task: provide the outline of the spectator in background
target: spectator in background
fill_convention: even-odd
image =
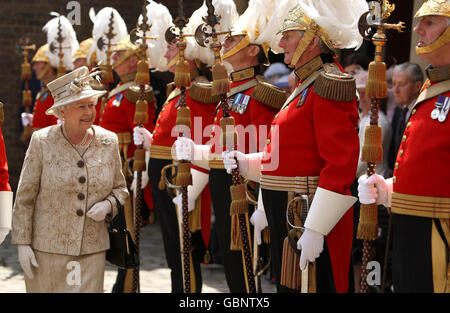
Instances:
[[[342,63],[342,65],[344,68],[345,72],[350,73],[348,74],[354,75],[359,71],[363,70],[367,70],[370,61],[369,57],[360,53],[356,52],[351,54],[350,54],[345,57]]]
[[[288,67],[285,64],[278,62],[271,64],[264,73],[264,77],[266,81],[274,85],[276,81],[282,77],[282,76],[287,75],[291,72]]]
[[[412,107],[415,103],[419,95],[424,80],[424,76],[420,67],[418,64],[414,63],[405,62],[394,67],[392,79],[393,89],[393,96],[398,106],[395,107],[391,124],[393,133],[388,154],[388,164],[391,171],[393,171],[396,157],[402,138],[405,127],[411,113]]]

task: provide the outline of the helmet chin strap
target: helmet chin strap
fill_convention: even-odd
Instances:
[[[118,60],[113,64],[112,68],[115,69],[119,66],[127,59],[131,56],[136,54],[136,51],[134,50],[127,50],[127,52]]]
[[[225,59],[230,57],[233,55],[234,55],[246,47],[250,44],[250,39],[247,33],[244,38],[237,44],[231,49],[222,55],[222,60],[226,60]]]
[[[447,27],[445,31],[436,39],[430,44],[426,46],[420,47],[416,46],[416,53],[419,55],[430,53],[440,48],[449,42],[450,42],[450,27]]]
[[[37,77],[38,80],[42,80],[46,75],[50,69],[51,67],[49,63],[46,63],[46,65],[41,73]]]
[[[309,30],[305,30],[305,31],[297,46],[293,56],[290,64],[289,65],[290,68],[295,68],[295,66],[300,58],[303,54],[314,38],[315,37],[315,33],[314,33]]]

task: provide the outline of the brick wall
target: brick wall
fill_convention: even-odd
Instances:
[[[0,0],[0,99],[4,104],[5,120],[2,127],[8,162],[10,178],[10,183],[14,191],[16,190],[25,152],[27,147],[19,140],[22,129],[20,118],[20,113],[24,110],[21,106],[21,92],[22,82],[20,76],[20,65],[22,61],[21,53],[16,52],[18,44],[20,38],[27,37],[38,47],[45,43],[46,38],[41,29],[50,18],[49,12],[54,11],[66,15],[71,11],[66,9],[68,0],[26,0],[20,1]],[[81,25],[74,26],[79,42],[91,36],[92,26],[88,12],[92,6],[97,13],[101,8],[108,6],[116,8],[126,22],[129,31],[134,28],[145,0],[79,0],[81,11]],[[189,16],[201,5],[202,0],[184,1],[185,14]],[[177,0],[164,0],[160,2],[168,7],[173,16],[177,16]]]

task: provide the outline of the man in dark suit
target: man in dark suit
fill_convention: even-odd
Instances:
[[[393,86],[393,92],[395,100],[399,105],[395,109],[392,121],[392,137],[388,155],[388,162],[389,168],[393,171],[396,157],[402,139],[403,133],[411,113],[411,110],[419,94],[424,80],[424,76],[421,69],[418,64],[406,62],[395,66],[392,80]]]

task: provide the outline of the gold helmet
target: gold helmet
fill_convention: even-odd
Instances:
[[[418,18],[435,15],[442,16],[450,18],[450,0],[427,0],[418,10],[414,17]],[[429,45],[420,47],[416,46],[416,53],[419,55],[429,53],[434,51],[440,48],[450,41],[450,27],[447,26],[444,32],[436,39]]]
[[[130,37],[128,34],[127,36],[123,38],[120,42],[116,44],[113,50],[113,52],[125,51],[125,52],[120,59],[114,62],[113,63],[113,68],[116,68],[126,60],[133,55],[139,56],[140,48],[131,42]]]
[[[359,33],[357,26],[360,16],[368,10],[368,5],[366,1],[362,0],[343,0],[339,1],[331,0],[323,0],[319,1],[311,0],[283,0],[278,4],[273,16],[271,18],[274,22],[268,24],[268,30],[264,37],[271,37],[279,41],[282,33],[292,30],[304,31],[305,32],[298,44],[291,62],[290,67],[294,67],[303,53],[315,36],[318,36],[329,49],[334,53],[338,49],[359,48],[363,40]],[[275,31],[274,28],[280,19],[279,28]],[[271,47],[276,46],[272,42]]]
[[[423,4],[414,16],[415,18],[420,17],[432,15],[438,15],[443,16],[450,17],[450,1],[448,0],[429,0],[424,3]]]
[[[269,20],[270,15],[273,11],[276,4],[276,0],[250,0],[247,8],[244,13],[240,15],[233,27],[229,37],[236,36],[243,36],[241,41],[231,49],[222,55],[222,59],[225,59],[237,53],[246,47],[251,44],[256,44],[261,45],[267,57],[269,47],[266,42],[259,42],[258,38],[262,31],[266,26]]]
[[[37,62],[42,62],[49,63],[49,59],[47,54],[48,48],[48,44],[44,44],[39,48],[33,57],[31,61],[32,63]]]
[[[91,37],[81,42],[78,49],[75,52],[73,56],[73,60],[85,58],[87,62],[88,65],[95,64],[96,62],[96,52],[94,51],[91,55],[89,59],[88,60],[89,52],[93,42],[93,38]]]

